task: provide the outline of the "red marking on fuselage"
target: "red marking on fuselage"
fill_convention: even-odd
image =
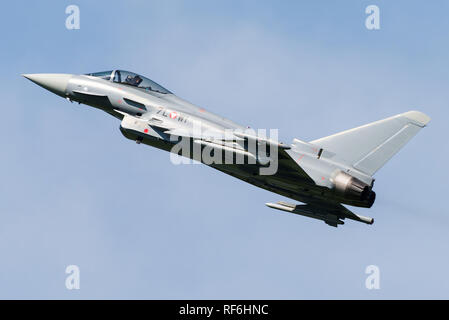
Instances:
[[[143,132],[148,133],[149,130],[147,128],[143,130],[145,131]]]
[[[169,117],[172,119],[176,119],[177,115],[177,113],[175,112],[170,112]]]

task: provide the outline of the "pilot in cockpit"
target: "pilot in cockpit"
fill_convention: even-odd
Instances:
[[[128,75],[125,80],[126,83],[130,85],[135,86],[137,87],[143,80],[139,75],[135,75],[134,78],[132,75]]]

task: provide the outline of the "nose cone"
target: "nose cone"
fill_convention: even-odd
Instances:
[[[60,96],[65,97],[66,95],[66,91],[67,85],[72,76],[71,74],[24,74],[23,76],[31,81],[44,88]]]

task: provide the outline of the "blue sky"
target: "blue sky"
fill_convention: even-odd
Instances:
[[[111,298],[164,299],[239,298],[294,299],[351,298],[362,299],[421,298],[449,298],[448,268],[449,220],[446,198],[449,177],[446,162],[449,155],[447,138],[449,62],[448,1],[281,1],[94,1],[17,1],[5,3],[0,21],[2,85],[1,165],[0,240],[0,298]],[[84,105],[71,104],[22,78],[21,73],[86,73],[117,68],[128,69],[150,77],[178,95],[202,107],[254,128],[279,128],[282,141],[314,139],[415,108],[432,116],[432,122],[375,175],[377,199],[372,209],[353,208],[355,212],[376,218],[372,226],[349,221],[337,230],[317,221],[268,209],[263,203],[284,200],[278,195],[261,190],[209,168],[197,165],[173,166],[167,153],[128,141],[120,133],[118,120]],[[372,4],[380,7],[381,30],[371,32],[365,28],[365,7]],[[81,290],[65,289],[65,267],[74,263],[81,269]],[[81,10],[81,30],[65,29],[65,7],[76,3]],[[380,268],[380,290],[365,289],[365,267],[374,264]]]

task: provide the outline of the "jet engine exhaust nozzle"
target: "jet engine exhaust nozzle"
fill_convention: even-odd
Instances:
[[[352,176],[343,172],[340,172],[332,179],[335,186],[335,190],[342,195],[347,198],[357,200],[368,203],[370,208],[374,202],[375,198],[375,192],[373,192],[371,186]]]

